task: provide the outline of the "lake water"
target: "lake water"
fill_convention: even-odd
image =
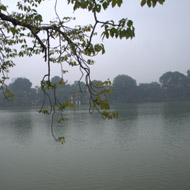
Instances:
[[[64,114],[70,119],[62,125],[55,124],[55,134],[58,136],[65,136],[67,142],[63,145],[54,141],[51,135],[50,124],[50,117],[39,114],[36,110],[0,110],[0,190],[51,190],[55,189],[74,190],[190,190],[190,102],[177,102],[175,103],[161,103],[131,104],[117,107],[120,112],[120,117],[116,120],[104,120],[97,114],[90,115],[87,110],[82,110],[68,111]]]

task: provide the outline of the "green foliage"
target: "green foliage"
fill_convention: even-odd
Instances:
[[[41,110],[38,112],[41,113],[49,115],[50,114],[49,110],[45,109]]]
[[[31,88],[32,84],[33,83],[29,82],[31,81],[25,78],[17,78],[10,86],[11,90],[14,92],[18,91],[18,90],[23,92],[27,92],[27,91],[29,92]]]
[[[161,3],[159,4],[164,5],[162,4],[166,1],[164,0],[141,0],[141,6],[145,6],[143,5],[147,4],[149,8],[150,7],[155,7],[157,3]]]
[[[160,83],[155,82],[149,83],[141,83],[137,86],[135,80],[130,77],[126,75],[118,75],[118,76],[114,78],[113,87],[113,88],[115,92],[111,98],[111,102],[119,103],[128,102],[139,102],[160,101],[182,100],[189,100],[190,98],[190,78],[179,72],[166,72],[159,79]]]
[[[4,98],[5,96],[5,100],[13,99],[16,100],[16,98],[15,98],[13,93],[8,89],[7,88],[4,92],[5,94]]]
[[[98,109],[104,118],[112,119],[117,117],[118,112],[110,112],[110,103],[138,102],[157,101],[164,101],[186,99],[190,99],[190,78],[181,73],[177,72],[165,72],[160,78],[160,83],[156,82],[148,83],[141,83],[137,86],[135,79],[132,78],[126,75],[119,75],[114,78],[113,84],[108,80],[104,82],[102,81],[92,81],[94,87],[98,88],[97,94],[92,97],[91,107],[91,111]],[[57,103],[57,107],[54,107],[57,114],[66,109],[75,109],[75,106],[79,105],[89,105],[89,98],[90,94],[86,85],[82,82],[80,82],[80,88],[78,82],[76,82],[71,85],[64,81],[64,85],[60,84],[61,78],[56,76],[51,79],[52,85],[57,83],[56,92],[57,92],[56,96],[59,101]],[[4,91],[5,95],[0,94],[0,106],[7,107],[26,107],[31,106],[40,107],[41,103],[43,99],[43,92],[39,88],[37,92],[31,88],[24,90],[22,86],[28,86],[23,84],[20,88],[17,81],[23,81],[20,83],[31,83],[26,79],[20,78],[8,86],[6,90]],[[51,109],[49,109],[49,104],[47,100],[44,104],[44,108],[40,110],[40,113],[51,115]],[[61,123],[68,120],[62,113],[57,122]],[[53,101],[54,95],[54,89],[47,92]],[[13,86],[17,86],[17,91],[13,91]],[[5,102],[4,98],[11,100],[17,100]],[[109,98],[111,94],[111,100]],[[80,104],[76,103],[80,101]]]
[[[179,72],[166,72],[161,76],[159,80],[163,88],[167,91],[167,95],[165,95],[169,98],[173,97],[174,98],[182,97],[187,96],[188,96],[190,87],[190,78]]]
[[[111,5],[112,9],[113,8],[117,5],[119,8],[122,5],[123,1],[121,0],[101,0],[95,3],[95,1],[83,0],[79,1],[75,0],[68,0],[68,3],[72,3],[74,6],[73,5],[73,10],[76,10],[81,8],[83,9],[87,9],[89,11],[93,11],[91,12],[97,11],[99,13],[101,12],[102,8],[105,10]]]
[[[66,142],[65,137],[58,137],[58,142],[61,142],[59,143],[64,144]]]
[[[132,77],[125,75],[118,75],[118,76],[114,78],[113,83],[113,87],[114,91],[113,98],[114,99],[117,101],[123,101],[121,102],[130,101],[134,98],[134,95],[133,95],[135,92],[137,84],[136,83],[136,79],[135,81]]]
[[[188,77],[183,74],[179,72],[168,72],[166,73],[165,73],[161,76],[159,80],[163,87],[169,88],[173,88],[184,87],[184,86],[186,87],[190,87],[190,81]]]
[[[48,71],[44,76],[41,82],[41,92],[44,96],[42,102],[41,113],[50,114],[54,115],[57,110],[62,111],[66,108],[72,106],[72,104],[64,104],[59,100],[60,86],[64,86],[67,91],[66,83],[63,79],[63,74],[69,71],[62,70],[62,76],[60,81],[51,81],[51,66],[53,63],[60,64],[66,63],[73,67],[78,67],[81,73],[81,77],[79,80],[79,88],[82,79],[84,78],[86,87],[89,93],[90,109],[96,109],[103,117],[111,119],[117,117],[117,113],[112,113],[109,111],[110,107],[107,99],[113,90],[110,86],[112,84],[109,80],[94,86],[91,80],[90,66],[95,63],[93,59],[94,56],[105,53],[105,49],[103,43],[93,43],[94,36],[98,34],[102,39],[109,38],[132,39],[135,35],[135,29],[133,25],[133,21],[127,18],[121,18],[117,23],[113,20],[100,20],[99,15],[102,11],[105,11],[109,8],[121,7],[124,2],[123,0],[67,0],[68,4],[72,4],[74,12],[80,9],[88,10],[90,15],[92,13],[94,20],[93,25],[91,24],[83,26],[79,25],[71,27],[68,27],[68,23],[72,23],[72,21],[76,19],[68,16],[62,18],[61,19],[57,12],[57,1],[55,1],[54,11],[56,15],[56,19],[52,20],[48,23],[43,23],[43,16],[38,12],[38,8],[44,0],[23,0],[17,2],[14,12],[9,13],[9,9],[5,2],[4,4],[0,3],[0,23],[1,27],[0,32],[0,72],[2,75],[0,79],[0,87],[8,97],[12,97],[12,94],[7,89],[5,82],[8,78],[8,74],[11,67],[15,66],[14,62],[14,58],[19,57],[38,55],[43,55],[45,63],[47,63]],[[144,6],[146,3],[149,7],[153,7],[158,3],[163,4],[165,0],[142,0],[140,5]],[[32,92],[29,94],[28,90],[24,89],[23,99],[27,100],[27,96],[31,97]],[[99,33],[95,32],[98,25],[103,30]],[[48,102],[51,109],[47,111],[44,107]],[[13,91],[17,92],[14,87],[17,83],[12,86]],[[30,89],[30,83],[27,89]],[[18,88],[26,88],[21,86]]]
[[[116,86],[121,89],[123,88],[124,89],[133,88],[137,86],[136,79],[135,81],[132,77],[125,75],[118,75],[115,79],[114,77],[113,86]]]

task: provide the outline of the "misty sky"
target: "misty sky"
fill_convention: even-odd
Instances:
[[[137,83],[143,83],[157,81],[162,74],[168,71],[178,71],[185,74],[188,69],[190,69],[190,20],[190,0],[167,0],[163,6],[159,5],[155,8],[140,7],[140,0],[125,0],[122,8],[110,9],[106,12],[99,15],[100,18],[110,20],[110,19],[117,20],[124,17],[131,19],[134,23],[136,36],[133,40],[118,40],[112,39],[103,41],[106,49],[106,53],[95,58],[96,62],[94,66],[91,67],[92,79],[105,80],[109,78],[111,80],[119,74],[126,74],[136,79]],[[34,86],[39,84],[43,76],[47,71],[47,67],[41,55],[28,58],[22,58],[16,59],[16,66],[10,71],[10,78],[25,77],[30,79]],[[48,21],[48,19],[55,18],[54,7],[54,0],[43,2],[39,9],[39,11],[45,16],[45,20]],[[88,12],[82,10],[75,12],[75,16],[78,17],[77,24],[88,24],[92,22],[91,17]],[[74,69],[63,65],[65,69],[70,70],[70,73],[65,75],[65,78],[71,83],[80,78],[80,73],[77,67]],[[59,14],[62,16],[74,16],[71,7],[62,2],[62,0],[58,0],[59,6]],[[54,64],[52,68],[52,76],[61,74],[60,66]],[[16,0],[9,0],[10,8],[14,10]],[[3,4],[8,0],[1,0]]]

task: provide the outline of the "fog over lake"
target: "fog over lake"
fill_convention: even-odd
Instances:
[[[162,5],[162,0],[155,8],[141,7],[141,1],[127,0],[112,1],[112,5],[105,11],[106,1],[72,1],[79,3],[81,7],[78,11],[73,11],[73,7],[62,0],[35,0],[39,6],[34,10],[33,0],[24,0],[22,5],[16,0],[0,0],[0,106],[0,190],[56,190],[60,189],[69,190],[190,190],[190,184],[190,50],[190,0],[168,0]],[[105,36],[118,36],[123,39],[102,39],[101,35],[104,30]],[[54,113],[59,113],[63,110],[62,119],[69,118],[62,123],[57,122],[60,118]],[[119,119],[105,120],[100,116],[116,117],[119,110]],[[89,107],[104,112],[90,114]],[[105,111],[109,110],[108,101],[114,114],[110,115]],[[41,106],[41,112],[47,113],[50,108],[50,115],[45,115],[38,113]],[[92,14],[84,8],[88,2]],[[128,20],[122,20],[119,25],[111,23],[117,22],[124,17]],[[98,13],[101,6],[97,6],[96,2],[102,2],[102,10]],[[77,17],[70,24],[68,17]],[[106,51],[103,55],[104,49],[102,45],[92,46],[102,42]],[[53,120],[53,131],[56,138],[53,138],[51,124]],[[62,144],[57,140],[61,138],[66,140]],[[135,28],[135,38],[129,39],[134,36],[133,24]],[[113,10],[114,3],[118,4]],[[146,1],[148,5],[151,1]],[[77,30],[76,25],[80,25]],[[21,52],[18,42],[21,46]],[[85,60],[90,58],[94,60]],[[107,100],[110,94],[111,98]],[[97,31],[98,35],[94,35]]]
[[[65,112],[69,120],[62,125],[55,124],[54,128],[56,136],[65,136],[66,140],[64,145],[55,142],[51,135],[50,124],[50,117],[39,114],[36,110],[27,109],[23,110],[0,110],[0,189],[3,190],[50,190],[54,189],[79,190],[90,190],[100,189],[105,190],[116,189],[145,190],[149,189],[164,190],[188,190],[190,186],[189,178],[190,174],[190,129],[189,125],[190,121],[190,102],[174,102],[172,103],[160,103],[130,104],[114,107],[114,109],[120,110],[120,115],[118,120],[103,120],[97,113],[90,115],[86,109],[78,109]]]

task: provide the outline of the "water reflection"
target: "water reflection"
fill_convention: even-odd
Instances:
[[[168,104],[162,103],[150,103],[146,104],[133,104],[114,109],[120,110],[120,117],[116,120],[103,120],[97,113],[90,115],[87,110],[65,111],[65,115],[69,120],[62,125],[56,124],[56,117],[54,127],[56,136],[66,136],[66,143],[62,145],[55,142],[52,137],[50,127],[51,117],[39,114],[34,110],[29,111],[25,110],[19,112],[9,111],[0,111],[0,122],[0,167],[2,171],[0,174],[0,189],[7,190],[13,189],[18,190],[29,190],[38,189],[42,190],[61,189],[73,190],[78,189],[102,189],[106,190],[115,189],[145,190],[149,189],[164,190],[185,190],[189,189],[190,183],[188,178],[190,175],[190,129],[189,125],[190,119],[189,108],[182,108],[178,105],[172,107]],[[23,144],[30,144],[30,146],[19,146]],[[8,136],[9,141],[5,140]]]
[[[177,102],[173,103],[165,103],[163,107],[163,112],[164,124],[162,128],[163,138],[163,142],[169,146],[170,146],[170,148],[178,150],[184,150],[188,147],[184,146],[189,143],[190,143],[190,138],[189,140],[190,132],[189,128],[190,118],[190,106],[189,102]],[[188,150],[190,150],[189,147]]]
[[[190,112],[190,103],[188,102],[167,102],[169,103],[164,103],[162,104],[163,110],[163,114],[166,120],[172,121],[173,120],[178,121],[176,120],[180,121],[178,120],[183,120],[183,118],[185,118]]]
[[[136,104],[128,104],[124,105],[119,105],[115,107],[114,108],[114,109],[119,110],[119,117],[117,120],[113,120],[112,123],[113,126],[114,124],[113,134],[114,132],[114,142],[122,148],[122,149],[127,150],[137,138],[138,137],[138,133],[139,131],[137,126],[138,112],[138,105]]]
[[[119,120],[126,120],[131,121],[135,120],[138,114],[138,104],[132,103],[130,104],[124,104],[120,105],[120,104],[113,107],[114,110],[118,110],[119,112]]]
[[[0,130],[5,132],[12,141],[21,144],[28,144],[31,142],[33,130],[33,111],[26,110],[22,111],[16,111],[12,110],[14,111],[1,111],[1,119]]]

